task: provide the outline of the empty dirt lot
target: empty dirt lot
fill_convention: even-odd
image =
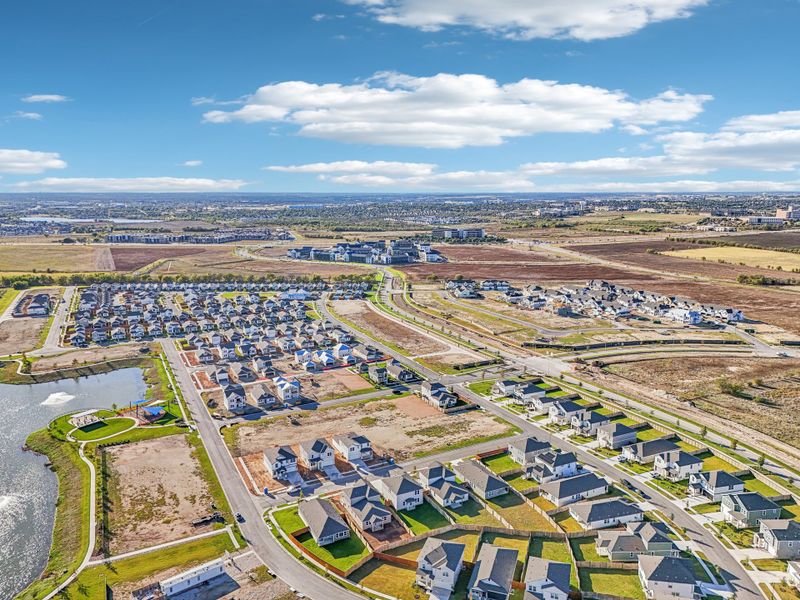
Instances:
[[[192,528],[191,521],[209,514],[212,500],[186,437],[182,434],[165,437],[114,447],[107,450],[111,476],[109,481],[111,506],[109,520],[112,537],[110,548],[113,555],[170,541],[209,530],[210,526]]]
[[[121,271],[135,271],[158,260],[169,258],[176,258],[184,256],[202,254],[206,249],[202,247],[162,246],[149,246],[145,245],[127,246],[117,246],[115,245],[110,248],[116,270]]]
[[[42,332],[48,323],[48,319],[43,317],[24,317],[22,318],[13,318],[0,323],[0,355],[15,354],[32,350],[36,347]]]
[[[102,265],[108,262],[102,254],[108,251],[103,247],[96,247],[81,245],[68,245],[57,243],[48,244],[24,244],[0,245],[0,271],[15,272],[85,272],[114,270]]]
[[[520,264],[516,263],[500,264],[474,262],[476,263],[419,263],[397,267],[409,275],[412,280],[422,280],[430,278],[443,280],[456,278],[459,274],[465,278],[484,279],[502,279],[523,284],[534,282],[570,282],[579,281],[583,282],[593,279],[617,280],[631,277],[631,273],[621,269],[601,265],[569,262],[545,264]],[[637,274],[638,279],[650,279],[649,275]]]
[[[306,397],[319,402],[363,392],[373,391],[373,386],[361,376],[345,369],[340,368],[322,372],[323,373],[297,375],[296,378],[301,382],[303,393]]]
[[[800,359],[773,359],[746,357],[685,357],[610,365],[606,370],[637,384],[665,391],[683,400],[691,400],[700,409],[725,419],[729,419],[778,438],[796,446],[800,443],[800,416],[796,411],[797,402],[800,397]],[[721,388],[722,381],[743,386],[737,393],[724,393]]]
[[[255,423],[236,426],[233,431],[225,434],[234,455],[239,456],[259,452],[270,446],[296,443],[305,440],[353,432],[363,434],[371,440],[376,453],[389,455],[398,460],[410,459],[416,453],[479,437],[505,434],[512,435],[515,431],[506,423],[477,410],[446,415],[431,407],[415,394],[406,397],[343,405],[326,409],[296,413],[301,425],[293,425],[284,418],[266,419]]]
[[[543,251],[515,249],[511,247],[501,246],[443,245],[435,247],[446,258],[452,262],[462,263],[469,262],[510,263],[516,264],[523,263],[541,263],[564,262],[563,259]]]
[[[332,307],[335,312],[358,327],[370,333],[379,341],[384,341],[397,347],[409,355],[418,355],[446,351],[448,346],[435,340],[430,337],[383,316],[371,308],[366,301],[332,301]]]

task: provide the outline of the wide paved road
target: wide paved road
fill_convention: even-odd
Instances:
[[[175,345],[172,340],[162,340],[161,345],[171,366],[206,449],[232,510],[242,514],[245,519],[240,528],[245,538],[262,561],[284,582],[314,600],[363,600],[362,596],[349,591],[311,571],[287,552],[272,536],[263,520],[261,511],[243,483],[214,420],[211,417],[194,385]]]

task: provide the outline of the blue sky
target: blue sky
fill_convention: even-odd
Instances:
[[[5,6],[0,28],[0,191],[710,191],[800,190],[800,77],[798,73],[800,4],[797,0],[292,0],[170,1],[29,0]]]

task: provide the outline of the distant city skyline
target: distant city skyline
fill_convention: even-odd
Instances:
[[[472,2],[453,0],[243,0],[233,3],[144,1],[113,5],[92,0],[76,4],[36,0],[7,6],[0,27],[0,47],[4,59],[0,99],[0,192],[327,192],[331,193],[450,192],[764,192],[800,190],[800,79],[796,65],[800,3],[789,0],[551,0]]]

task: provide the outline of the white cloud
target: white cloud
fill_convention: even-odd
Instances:
[[[665,156],[655,156],[651,157],[610,157],[591,160],[570,162],[545,162],[529,163],[521,165],[520,170],[532,176],[609,177],[652,177],[707,173],[712,169],[691,165],[676,164]]]
[[[192,168],[201,166],[204,162],[201,160],[187,160],[182,163],[182,166]]]
[[[27,190],[91,192],[105,191],[128,192],[201,192],[230,191],[237,190],[248,183],[244,181],[232,179],[219,179],[156,177],[118,178],[66,178],[50,177],[37,180],[17,183],[14,187]]]
[[[35,112],[21,111],[15,111],[12,116],[12,118],[15,118],[27,120],[43,120],[43,115],[39,113]]]
[[[706,5],[709,0],[343,0],[349,4],[365,6],[379,21],[433,31],[449,26],[465,26],[479,29],[514,39],[526,40],[536,38],[568,38],[588,41],[629,35],[653,23],[690,16],[693,9]]]
[[[724,125],[723,130],[727,131],[746,132],[772,131],[781,129],[796,128],[800,128],[800,110],[793,111],[784,111],[768,114],[747,115],[732,119]]]
[[[336,83],[318,84],[300,81],[289,81],[263,86],[245,100],[244,106],[234,111],[216,110],[206,112],[203,119],[212,123],[246,122],[283,122],[298,125],[300,135],[356,143],[445,148],[498,145],[511,138],[550,132],[600,132],[618,125],[653,125],[663,122],[686,122],[697,116],[712,96],[688,94],[668,90],[653,98],[636,101],[623,92],[585,85],[530,79],[504,84],[482,75],[468,74],[458,75],[442,73],[431,77],[417,77],[390,72],[377,74],[366,82],[349,85]]]
[[[28,103],[58,103],[70,101],[70,98],[66,96],[58,94],[32,94],[22,98],[22,101]]]
[[[37,174],[49,169],[61,169],[67,166],[58,153],[52,152],[48,152],[32,151],[24,149],[0,149],[0,172],[4,173],[21,174]]]
[[[537,186],[537,192],[612,192],[670,193],[693,192],[705,193],[724,192],[759,192],[782,191],[791,192],[800,191],[800,180],[788,181],[746,180],[718,181],[698,180],[680,180],[676,181],[646,182],[621,182],[575,183]]]
[[[293,173],[308,173],[324,175],[349,173],[397,176],[423,176],[432,173],[436,165],[428,163],[418,163],[383,161],[370,162],[355,160],[324,162],[285,166],[275,165],[265,167],[264,170]]]

